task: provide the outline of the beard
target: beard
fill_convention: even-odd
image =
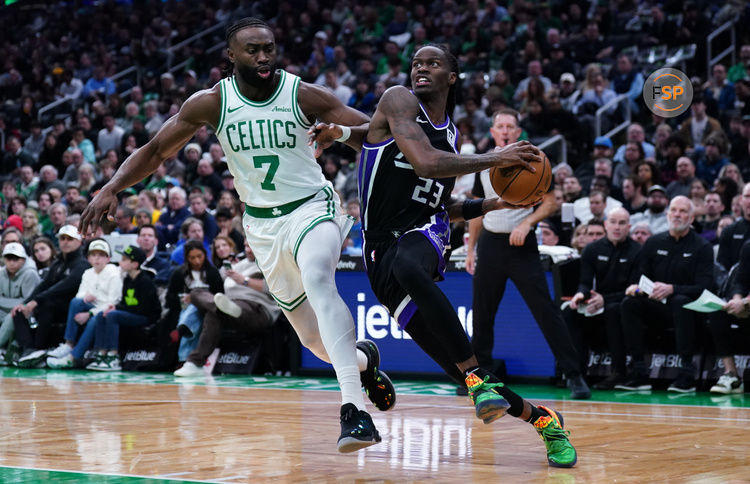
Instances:
[[[261,88],[268,87],[274,80],[274,73],[276,69],[276,63],[270,65],[271,75],[266,79],[262,78],[258,73],[258,68],[237,64],[235,65],[236,73],[246,83],[255,88]]]
[[[664,212],[664,211],[666,208],[665,206],[661,206],[657,205],[658,206],[649,206],[649,210],[653,213],[658,214]]]

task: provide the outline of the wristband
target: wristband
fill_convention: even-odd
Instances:
[[[350,138],[351,134],[351,128],[347,126],[339,126],[342,130],[342,136],[334,140],[343,143],[347,141]]]
[[[483,208],[483,203],[484,199],[475,199],[473,200],[464,200],[462,207],[462,213],[464,220],[468,220],[476,218],[484,215]]]
[[[244,286],[248,286],[249,282],[249,277],[245,277],[243,283]]]

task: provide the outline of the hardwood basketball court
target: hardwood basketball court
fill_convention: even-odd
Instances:
[[[0,408],[4,432],[0,444],[0,482],[296,482],[303,481],[326,482],[539,482],[563,484],[597,482],[707,482],[746,481],[750,473],[746,432],[750,421],[750,400],[743,395],[714,398],[706,394],[673,397],[659,391],[636,395],[617,392],[595,392],[594,401],[569,401],[566,390],[530,385],[513,386],[526,397],[561,410],[579,456],[578,465],[572,469],[548,468],[543,443],[531,426],[508,416],[488,426],[475,418],[468,398],[453,396],[453,386],[433,383],[397,381],[397,407],[386,413],[371,411],[384,442],[353,454],[337,453],[339,395],[333,378],[299,378],[222,376],[209,380],[179,380],[167,374],[124,373],[108,374],[78,371],[0,369]]]

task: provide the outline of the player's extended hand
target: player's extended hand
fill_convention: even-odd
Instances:
[[[503,168],[516,166],[520,166],[534,173],[537,170],[530,164],[536,162],[541,162],[542,158],[540,150],[528,141],[519,141],[501,148],[496,146],[494,152],[500,155],[496,166]]]
[[[86,208],[81,216],[78,229],[80,234],[85,237],[93,233],[100,224],[105,214],[108,220],[113,221],[118,205],[118,200],[116,194],[110,190],[105,186],[93,199]]]
[[[308,130],[308,146],[315,146],[315,157],[317,158],[322,154],[323,150],[329,147],[339,138],[344,134],[340,126],[334,123],[317,123]]]

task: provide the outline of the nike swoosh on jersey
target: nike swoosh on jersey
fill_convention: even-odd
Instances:
[[[234,108],[228,108],[227,111],[228,113],[232,113],[244,107],[244,105],[241,105]]]

